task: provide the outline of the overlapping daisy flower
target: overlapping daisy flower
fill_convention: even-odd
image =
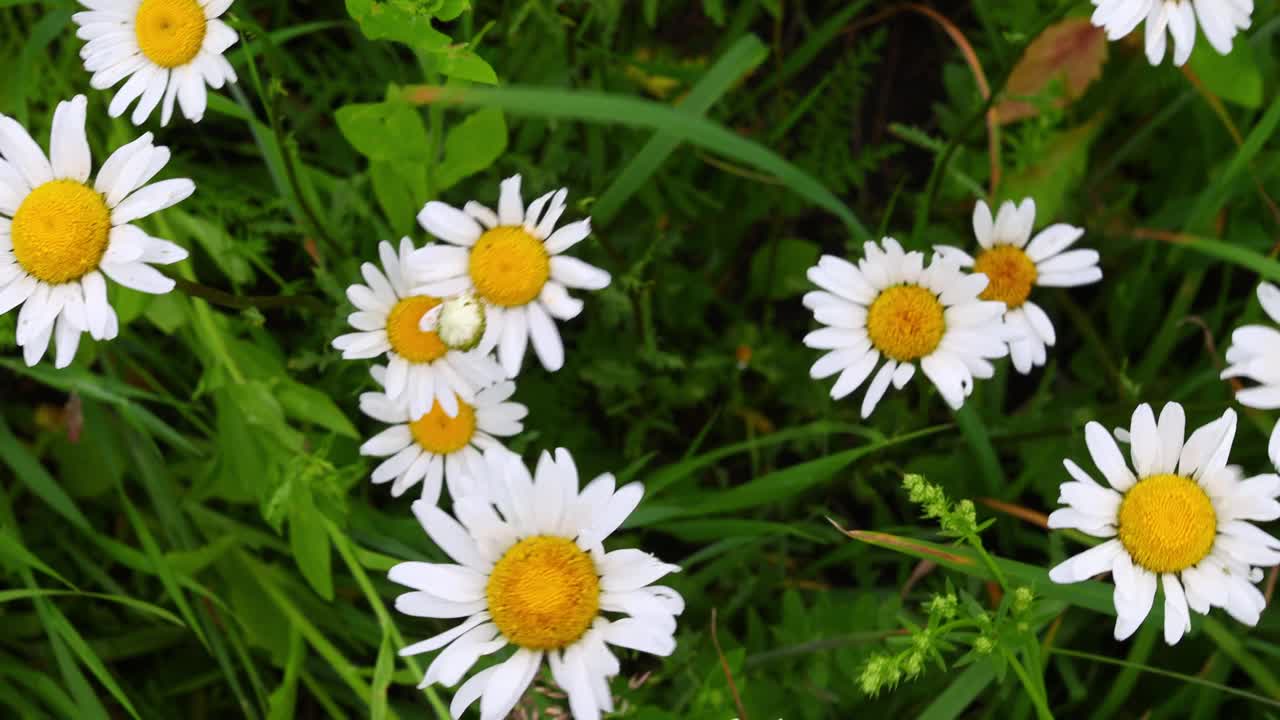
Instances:
[[[1059,501],[1067,506],[1049,515],[1051,528],[1071,528],[1108,540],[1059,564],[1049,574],[1054,583],[1075,583],[1109,571],[1115,584],[1116,640],[1126,639],[1141,625],[1153,606],[1158,585],[1164,592],[1164,640],[1172,645],[1191,629],[1189,609],[1204,615],[1213,607],[1222,607],[1236,620],[1251,626],[1257,623],[1266,600],[1255,585],[1263,577],[1259,568],[1280,564],[1280,542],[1251,523],[1280,519],[1280,475],[1266,474],[1244,479],[1238,468],[1227,465],[1238,421],[1233,410],[1185,437],[1185,413],[1178,403],[1168,403],[1157,419],[1150,405],[1141,405],[1133,412],[1129,432],[1132,470],[1112,437],[1095,421],[1085,427],[1090,455],[1110,487],[1102,486],[1070,459],[1063,462],[1073,480],[1061,485]]]
[[[426,246],[413,256],[408,274],[419,284],[414,292],[441,297],[470,293],[484,305],[486,332],[479,349],[486,352],[496,347],[498,357],[508,377],[518,375],[530,341],[541,364],[550,372],[562,368],[565,350],[555,321],[572,319],[581,312],[584,302],[569,295],[568,289],[601,290],[610,284],[610,273],[564,253],[590,235],[590,218],[555,227],[565,210],[566,189],[543,194],[525,207],[521,193],[521,175],[515,175],[502,182],[497,212],[473,200],[459,210],[440,201],[427,202],[416,218],[426,231],[449,244]]]
[[[105,90],[128,78],[112,99],[108,110],[111,117],[119,117],[137,100],[130,120],[140,126],[159,105],[162,125],[168,125],[176,101],[185,117],[193,122],[201,121],[207,106],[206,85],[215,89],[237,80],[235,70],[222,54],[238,40],[237,33],[219,18],[232,5],[232,0],[78,0],[89,10],[73,14],[73,21],[79,26],[77,37],[88,41],[81,51],[85,69],[92,73],[90,84],[94,89]]]
[[[976,258],[955,247],[938,245],[935,250],[961,266],[988,276],[989,284],[980,295],[981,299],[1004,302],[1007,308],[1004,318],[1010,332],[1009,344],[1012,363],[1020,373],[1027,374],[1035,367],[1044,365],[1047,359],[1047,348],[1057,342],[1054,326],[1042,308],[1030,299],[1033,287],[1073,287],[1098,282],[1102,277],[1097,251],[1090,249],[1068,249],[1083,236],[1084,229],[1065,224],[1053,224],[1031,238],[1036,212],[1034,200],[1028,197],[1017,207],[1010,201],[1003,202],[994,220],[987,204],[980,199],[974,209],[973,229],[980,248]]]
[[[1091,19],[1093,24],[1106,30],[1108,39],[1115,41],[1126,36],[1145,20],[1145,52],[1150,63],[1155,66],[1161,62],[1166,52],[1168,36],[1173,36],[1174,46],[1173,61],[1180,67],[1190,58],[1196,40],[1197,20],[1207,39],[1218,53],[1225,55],[1230,53],[1235,35],[1250,26],[1253,0],[1091,0],[1096,7]]]
[[[87,99],[82,95],[58,104],[54,114],[48,157],[20,124],[0,114],[0,260],[0,315],[21,305],[15,337],[28,365],[35,365],[44,355],[52,338],[56,341],[55,366],[63,369],[73,361],[83,332],[98,340],[115,339],[119,322],[107,296],[106,278],[142,293],[161,294],[171,291],[176,283],[151,266],[178,263],[189,255],[184,249],[166,240],[152,237],[131,222],[181,202],[195,191],[190,179],[174,179],[150,183],[171,158],[168,148],[153,145],[150,132],[116,150],[101,167],[93,184],[89,184],[92,161],[85,130]]]
[[[652,583],[680,569],[636,548],[605,552],[602,544],[636,508],[644,492],[637,482],[616,489],[613,475],[601,475],[581,489],[572,456],[562,449],[542,455],[533,477],[518,457],[495,447],[484,454],[485,479],[476,485],[488,492],[455,499],[453,516],[424,501],[414,502],[413,511],[426,532],[457,564],[405,562],[391,568],[389,579],[414,590],[396,597],[396,609],[411,616],[466,619],[452,629],[402,649],[401,656],[441,650],[427,670],[420,686],[457,684],[482,657],[513,647],[511,655],[473,674],[454,694],[450,710],[455,719],[479,699],[481,720],[502,720],[516,706],[546,658],[555,682],[566,692],[574,719],[593,720],[614,709],[608,680],[621,671],[610,645],[667,657],[675,648],[676,617],[684,611],[684,600],[674,589]]]
[[[1222,379],[1243,378],[1255,381],[1257,385],[1240,390],[1235,397],[1242,405],[1267,410],[1280,409],[1280,328],[1264,325],[1247,325],[1234,330],[1226,355],[1228,366],[1221,374]],[[1280,324],[1280,289],[1269,283],[1262,283],[1257,290],[1258,298],[1264,311],[1274,323]]]
[[[807,293],[802,300],[824,327],[804,337],[806,347],[829,351],[812,366],[810,375],[816,380],[839,374],[830,394],[835,399],[844,398],[872,377],[861,406],[861,415],[868,418],[891,385],[900,390],[915,376],[917,364],[952,408],[960,408],[973,389],[975,378],[990,378],[995,372],[989,360],[1005,356],[1008,351],[1001,319],[1005,304],[978,298],[989,282],[985,276],[962,273],[955,264],[938,255],[925,268],[923,252],[905,252],[896,239],[885,237],[880,244],[865,243],[865,256],[856,265],[834,256],[824,255],[806,276],[822,290]]]
[[[438,402],[432,406],[431,411],[415,419],[411,417],[406,399],[394,400],[384,392],[365,392],[360,397],[360,407],[365,415],[392,426],[369,439],[361,448],[362,455],[388,458],[373,471],[372,482],[378,484],[392,481],[391,494],[396,498],[419,482],[423,483],[421,500],[434,505],[439,501],[443,479],[454,499],[481,491],[472,485],[475,478],[485,476],[481,452],[491,448],[506,449],[498,438],[514,436],[522,431],[527,407],[509,400],[516,390],[514,382],[505,381],[477,391],[473,404],[457,399],[458,413],[448,416]],[[380,385],[385,382],[386,366],[377,365],[370,371]]]
[[[487,354],[475,348],[480,340],[482,326],[475,326],[469,336],[448,335],[449,342],[434,330],[422,330],[423,317],[442,303],[439,297],[424,295],[413,289],[407,266],[416,249],[410,239],[402,238],[398,253],[388,241],[378,244],[382,269],[366,261],[360,270],[366,283],[348,286],[347,296],[356,309],[347,319],[356,332],[340,335],[332,344],[347,359],[372,359],[386,354],[385,392],[395,402],[405,397],[411,419],[420,418],[438,404],[444,415],[452,418],[458,415],[463,404],[474,405],[478,391],[503,379],[502,370]]]

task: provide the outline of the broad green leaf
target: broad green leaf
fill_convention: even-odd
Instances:
[[[415,107],[392,96],[384,102],[351,104],[339,108],[334,115],[341,133],[355,149],[372,160],[391,162],[427,162],[429,158],[427,132],[420,113]]]
[[[308,386],[291,381],[284,381],[276,391],[276,396],[287,415],[297,421],[317,425],[349,438],[356,439],[360,437],[359,433],[346,416],[326,393]]]
[[[441,50],[450,42],[450,38],[433,27],[431,22],[436,19],[444,21],[452,20],[468,6],[468,0],[346,0],[347,11],[359,24],[364,35],[373,40],[385,39],[399,42],[421,51],[432,52]]]
[[[1243,37],[1238,37],[1228,55],[1221,55],[1207,42],[1196,42],[1189,63],[1190,68],[1210,92],[1224,100],[1248,108],[1255,109],[1261,107],[1263,99],[1263,76],[1254,54],[1253,46]]]
[[[304,577],[314,590],[327,601],[333,601],[333,587],[330,543],[323,516],[313,502],[310,490],[301,490],[296,485],[292,495],[289,516],[289,535],[290,547],[295,560]]]
[[[1059,215],[1069,195],[1074,193],[1086,170],[1089,150],[1101,124],[1099,120],[1095,119],[1083,125],[1061,133],[1048,142],[1048,146],[1032,165],[1006,177],[1000,188],[1000,200],[1011,200],[1018,202],[1027,197],[1035,198],[1037,223],[1043,225]]]
[[[375,197],[393,231],[399,236],[411,235],[416,225],[415,217],[428,195],[426,162],[397,162],[372,159],[369,170]]]
[[[447,189],[466,177],[485,170],[505,152],[507,145],[507,129],[502,110],[496,108],[485,108],[474,113],[450,128],[445,137],[443,158],[434,174],[436,191]]]

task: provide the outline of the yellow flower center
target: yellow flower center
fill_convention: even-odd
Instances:
[[[434,331],[423,332],[419,327],[420,320],[428,311],[441,303],[439,299],[427,296],[413,296],[399,301],[392,309],[388,316],[387,323],[388,338],[393,350],[404,359],[413,363],[430,363],[445,355],[448,349]]]
[[[433,405],[431,411],[409,424],[412,435],[420,447],[430,452],[441,455],[449,455],[467,446],[475,433],[476,421],[474,409],[468,404],[459,400],[457,417],[449,417],[437,400]]]
[[[881,293],[870,306],[867,319],[867,330],[873,345],[882,353],[899,362],[913,361],[929,355],[938,347],[946,329],[943,306],[936,295],[928,289],[914,285],[902,285],[889,288]]]
[[[197,0],[143,0],[135,17],[135,29],[138,45],[145,56],[158,66],[165,68],[172,68],[185,65],[192,61],[201,50],[207,29],[207,22],[204,11]]]
[[[36,187],[22,202],[12,220],[11,233],[14,253],[17,260],[28,273],[49,284],[59,284],[78,279],[97,268],[108,245],[111,223],[109,210],[102,195],[82,183],[71,180],[54,180]]]
[[[1171,474],[1161,474],[1142,479],[1127,492],[1117,514],[1119,536],[1126,550],[1137,565],[1156,573],[1177,572],[1195,565],[1209,553],[1213,545],[1217,529],[1217,518],[1210,499],[1201,487],[1191,479]]]
[[[518,306],[526,304],[538,296],[550,275],[549,256],[542,242],[530,234],[522,226],[501,226],[485,232],[477,241],[470,254],[469,272],[478,294],[490,303],[501,306]]]
[[[987,288],[981,293],[980,298],[989,301],[1003,301],[1009,309],[1018,308],[1026,302],[1038,277],[1037,267],[1024,251],[1013,246],[1001,245],[985,251],[976,258],[974,272],[984,274],[990,279]]]
[[[521,541],[511,547],[495,565],[487,585],[488,607],[496,626],[509,641],[523,648],[546,650],[566,647],[576,641],[587,631],[599,610],[599,577],[591,557],[570,540],[561,537],[535,536]]]

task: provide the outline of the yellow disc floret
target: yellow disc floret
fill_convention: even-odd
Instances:
[[[458,414],[454,418],[447,415],[438,401],[433,404],[431,411],[417,420],[410,423],[410,430],[417,444],[425,450],[442,455],[448,455],[466,447],[473,437],[476,427],[476,419],[474,410],[468,403],[458,400]]]
[[[422,316],[441,303],[439,299],[427,296],[413,296],[399,301],[390,311],[387,321],[387,329],[388,339],[394,352],[411,363],[430,363],[445,355],[448,349],[434,331],[422,331],[419,326]]]
[[[587,630],[598,613],[600,590],[598,574],[592,558],[569,539],[550,536],[535,536],[523,540],[512,546],[494,566],[487,585],[488,609],[496,626],[511,643],[524,648],[542,650],[563,648],[578,640]]]
[[[928,289],[914,285],[901,285],[889,288],[882,292],[870,306],[867,318],[867,329],[871,340],[876,349],[894,360],[901,362],[913,361],[929,355],[938,347],[946,329],[943,306],[936,295]]]
[[[528,303],[537,297],[550,276],[550,258],[542,242],[530,234],[522,226],[501,226],[485,232],[477,241],[470,254],[469,271],[477,293],[490,303],[501,306],[520,306]]]
[[[135,29],[138,46],[147,58],[162,68],[172,68],[186,65],[194,59],[202,48],[207,30],[207,20],[203,9],[197,0],[142,0],[135,17]]]
[[[71,180],[55,180],[43,184],[33,190],[22,202],[12,220],[11,233],[14,253],[19,264],[29,273],[45,283],[58,284],[76,280],[97,268],[107,248],[111,226],[110,212],[102,195],[84,184]]]
[[[1023,250],[1009,245],[999,245],[983,252],[976,258],[974,272],[986,275],[990,281],[987,288],[981,293],[980,298],[988,301],[1003,301],[1009,309],[1018,308],[1026,302],[1038,277],[1038,271],[1035,264]]]
[[[1126,550],[1137,565],[1156,573],[1178,572],[1199,563],[1212,549],[1217,529],[1217,517],[1209,497],[1195,481],[1178,475],[1162,474],[1142,479],[1128,491],[1121,504],[1118,515],[1118,534]]]

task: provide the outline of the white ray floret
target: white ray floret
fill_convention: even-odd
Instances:
[[[1234,39],[1238,32],[1250,26],[1254,0],[1091,0],[1096,7],[1091,19],[1094,25],[1105,29],[1109,40],[1116,41],[1128,35],[1145,21],[1145,52],[1150,65],[1157,65],[1164,59],[1170,35],[1174,43],[1173,62],[1179,66],[1184,65],[1191,56],[1196,40],[1198,25],[1213,48],[1219,53],[1225,55],[1231,52]]]

